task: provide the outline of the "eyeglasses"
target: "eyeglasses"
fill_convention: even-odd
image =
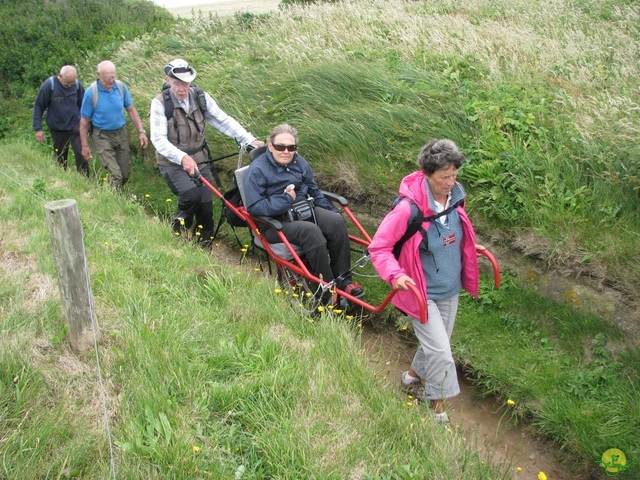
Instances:
[[[115,80],[117,79],[117,75],[113,74],[114,75],[101,75],[103,79],[108,81],[109,80]]]
[[[277,144],[273,144],[274,149],[277,151],[282,152],[286,150],[290,152],[294,152],[298,149],[296,144],[291,145]]]

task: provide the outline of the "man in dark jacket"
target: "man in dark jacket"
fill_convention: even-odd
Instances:
[[[32,121],[37,141],[42,144],[45,140],[45,134],[43,128],[43,116],[46,111],[46,120],[54,145],[54,153],[59,164],[67,170],[69,145],[72,147],[75,156],[77,171],[86,176],[90,174],[87,160],[83,157],[79,132],[80,112],[84,91],[82,84],[77,80],[77,72],[73,66],[64,65],[58,74],[47,79],[41,86],[33,107],[33,116]]]

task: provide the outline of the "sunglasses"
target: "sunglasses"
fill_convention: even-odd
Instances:
[[[282,152],[286,150],[290,152],[294,152],[298,149],[296,144],[291,145],[277,144],[273,144],[273,148],[277,151]]]

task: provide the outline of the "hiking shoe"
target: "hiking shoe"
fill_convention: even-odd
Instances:
[[[201,232],[201,234],[197,236],[197,245],[204,250],[211,251],[213,244],[214,239],[212,232]]]
[[[356,298],[362,298],[365,294],[364,290],[361,285],[354,283],[350,283],[343,288],[343,289],[346,293],[351,295]]]
[[[171,219],[172,230],[174,234],[174,236],[178,237],[187,235],[192,225],[193,221],[193,217],[188,217],[186,213],[179,210]]]

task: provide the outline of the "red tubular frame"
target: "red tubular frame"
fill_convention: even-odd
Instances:
[[[285,267],[308,280],[326,286],[327,282],[317,277],[311,273],[280,229],[275,229],[280,240],[286,247],[292,257],[291,262],[275,254],[269,243],[264,237],[258,225],[260,223],[268,224],[266,220],[250,216],[244,206],[236,207],[224,198],[223,194],[202,176],[198,175],[199,180],[215,195],[222,200],[229,209],[245,221],[260,240],[263,248],[267,254],[278,266]],[[340,289],[336,288],[336,293],[351,303],[378,314],[383,311],[398,291],[392,288],[389,293],[377,307],[347,293]],[[349,234],[350,241],[367,248],[371,242],[371,238],[348,207],[346,201],[339,201],[342,210],[363,237]],[[494,282],[497,288],[500,284],[500,273],[498,263],[491,253],[484,246],[476,245],[477,256],[485,256],[491,261],[494,272]],[[426,306],[424,297],[413,284],[408,286],[418,301],[420,313],[420,322],[427,323]]]

